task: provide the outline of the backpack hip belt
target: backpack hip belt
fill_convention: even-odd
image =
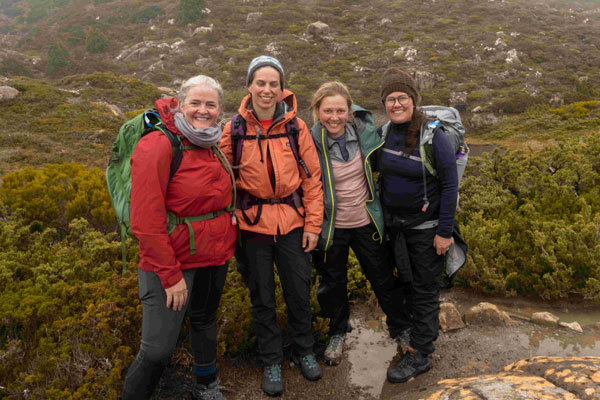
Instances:
[[[234,212],[228,208],[196,216],[188,216],[184,217],[176,216],[172,211],[167,211],[167,231],[169,235],[173,232],[176,226],[182,224],[186,224],[188,228],[189,235],[190,249],[190,254],[196,254],[195,239],[195,235],[192,226],[191,222],[203,221],[212,219],[216,218],[225,212]]]
[[[289,205],[303,218],[305,217],[297,210],[303,205],[302,200],[302,189],[300,187],[290,195],[282,198],[259,198],[250,194],[246,191],[238,191],[237,202],[237,208],[241,210],[243,218],[248,225],[256,225],[258,222],[262,213],[262,206],[265,204],[269,205],[280,204],[285,204]],[[255,205],[258,205],[257,213],[253,221],[243,212]]]

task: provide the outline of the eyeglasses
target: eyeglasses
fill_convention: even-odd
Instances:
[[[400,105],[405,105],[409,103],[410,97],[405,95],[400,95],[402,96],[394,97],[387,97],[385,101],[387,105],[392,106],[393,106],[397,100]]]

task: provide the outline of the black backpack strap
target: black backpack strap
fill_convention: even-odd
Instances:
[[[299,151],[299,141],[298,143],[299,132],[298,121],[295,116],[292,120],[288,121],[285,126],[287,135],[289,140],[292,152],[298,164],[304,171],[307,177],[311,177],[309,170],[300,156]]]
[[[243,142],[245,138],[246,128],[246,122],[240,114],[236,114],[232,117],[231,124],[231,141],[232,147],[233,161],[232,165],[235,178],[239,178],[239,170],[238,166],[240,165],[242,156]]]
[[[144,117],[145,129],[142,135],[142,137],[153,131],[159,130],[168,138],[172,148],[172,157],[170,167],[169,181],[172,179],[180,166],[183,158],[183,151],[184,149],[180,137],[169,130],[161,119],[160,115],[156,109],[152,109],[144,112]]]

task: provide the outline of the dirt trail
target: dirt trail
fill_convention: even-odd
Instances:
[[[397,346],[387,335],[381,310],[376,306],[357,304],[352,307],[352,323],[354,328],[347,338],[347,348],[344,359],[339,366],[333,367],[321,363],[323,370],[323,378],[316,382],[308,382],[301,375],[298,369],[292,367],[286,362],[283,369],[284,393],[281,399],[329,399],[333,400],[360,399],[370,400],[375,399],[422,399],[435,391],[437,382],[443,379],[498,373],[508,364],[525,358],[539,355],[558,356],[571,356],[600,355],[600,332],[589,326],[584,326],[584,334],[579,334],[555,327],[549,328],[521,320],[518,325],[511,327],[471,327],[448,333],[440,333],[433,356],[434,366],[432,370],[405,384],[390,384],[385,379],[387,369],[396,364],[398,356]],[[253,356],[248,356],[244,359],[228,360],[220,364],[220,376],[227,400],[246,399],[269,399],[260,389],[261,372]],[[512,304],[516,310],[531,309],[554,311],[549,303],[483,298],[462,290],[455,289],[443,293],[443,298],[457,302],[460,308],[465,308],[480,301],[492,302],[506,309]],[[172,365],[161,381],[159,394],[154,398],[163,400],[185,398],[191,378],[190,368],[180,365]],[[589,322],[600,321],[600,307],[590,306],[583,311]],[[561,303],[557,310],[582,309],[578,304]],[[322,353],[324,344],[319,344],[317,351]]]

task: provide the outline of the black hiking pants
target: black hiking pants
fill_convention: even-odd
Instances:
[[[317,293],[317,298],[324,317],[330,318],[329,331],[330,335],[346,333],[349,319],[349,307],[347,285],[348,262],[349,250],[353,250],[365,275],[371,284],[380,306],[387,317],[387,323],[390,335],[394,337],[407,327],[403,319],[403,292],[394,274],[394,268],[389,259],[387,245],[372,238],[377,231],[373,223],[362,227],[349,229],[336,228],[331,246],[326,253],[322,251],[315,251],[313,255],[315,266],[321,277]]]
[[[309,254],[304,252],[302,245],[303,230],[298,228],[285,235],[267,235],[241,230],[241,244],[236,250],[236,257],[238,268],[249,290],[251,301],[251,312],[253,328],[258,341],[259,357],[263,365],[280,364],[283,360],[283,350],[282,331],[276,316],[275,278],[274,265],[275,262],[287,309],[288,324],[293,353],[300,357],[313,352],[312,317],[310,298],[311,265],[309,259]]]
[[[408,259],[412,276],[412,281],[404,285],[402,302],[404,306],[401,315],[401,325],[411,328],[410,345],[425,355],[433,353],[435,349],[434,342],[438,337],[440,305],[439,300],[441,288],[440,283],[444,267],[445,255],[437,255],[433,242],[438,228],[422,229],[409,229],[400,234],[393,228],[389,229],[392,242],[403,236],[401,240],[405,240]],[[396,259],[400,258],[399,255],[395,255]]]

